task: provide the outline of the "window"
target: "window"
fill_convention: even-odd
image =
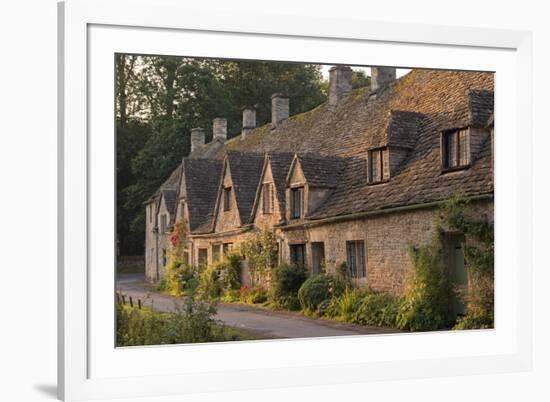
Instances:
[[[296,265],[298,266],[305,267],[305,244],[292,244],[294,245],[290,245],[290,257],[291,263]]]
[[[455,130],[447,131],[442,134],[442,167],[446,170],[450,170],[467,167],[470,163],[469,133],[467,129],[463,129],[461,130]]]
[[[233,247],[233,243],[224,243],[223,246],[223,254],[224,256],[231,251]]]
[[[368,182],[370,184],[383,182],[383,181],[388,179],[388,175],[385,171],[384,166],[388,164],[387,157],[387,147],[382,148],[374,149],[368,151]]]
[[[153,207],[151,204],[149,207],[149,220],[150,224],[152,222],[153,214]]]
[[[214,244],[216,245],[212,245],[212,261],[215,262],[219,261],[221,256],[221,244]]]
[[[166,233],[167,229],[167,218],[166,214],[162,214],[161,216],[160,227],[160,232],[162,233]]]
[[[198,265],[202,267],[207,265],[208,263],[208,249],[204,248],[199,248],[198,251]]]
[[[263,204],[263,213],[266,214],[272,214],[273,196],[272,187],[272,183],[264,183],[263,186],[262,202]]]
[[[300,188],[292,188],[291,191],[291,218],[294,219],[298,219],[302,217],[302,207],[303,191],[303,187],[298,187]]]
[[[162,265],[163,267],[166,266],[167,262],[167,254],[166,249],[162,249]]]
[[[312,274],[315,275],[320,273],[323,271],[323,267],[325,263],[325,257],[324,242],[311,242],[312,260]]]
[[[366,277],[365,248],[363,240],[357,240],[353,241],[347,241],[346,244],[347,258],[347,262],[350,273],[351,276],[355,278],[362,278]]]
[[[225,211],[229,211],[230,209],[230,203],[231,187],[224,187],[223,192],[223,210]]]

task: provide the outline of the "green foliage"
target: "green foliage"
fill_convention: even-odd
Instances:
[[[278,246],[274,230],[267,227],[265,227],[260,230],[249,235],[247,239],[241,244],[240,249],[241,253],[248,259],[248,265],[253,285],[257,283],[262,284],[269,282],[271,275],[271,271],[277,262],[278,256]]]
[[[397,320],[399,328],[414,331],[424,331],[448,328],[453,324],[454,319],[451,312],[450,305],[451,288],[443,263],[441,239],[439,232],[430,244],[417,248],[410,248],[410,255],[413,262],[413,270],[409,277],[404,299],[399,309]]]
[[[469,208],[469,203],[461,195],[457,195],[441,205],[442,219],[451,229],[462,232],[465,237],[463,248],[465,263],[469,273],[469,286],[465,289],[456,290],[467,307],[467,315],[458,319],[455,329],[494,328],[494,225],[488,218],[482,219],[472,217]]]
[[[397,327],[397,317],[400,305],[400,300],[395,298],[388,294],[384,293],[375,293],[369,292],[363,296],[355,313],[352,322],[362,325],[389,327]]]
[[[294,310],[300,307],[297,295],[300,288],[308,276],[304,267],[300,267],[295,265],[283,264],[272,270],[272,276],[270,284],[270,299],[274,307]]]
[[[238,301],[249,304],[260,304],[265,303],[268,299],[268,289],[261,285],[259,285],[252,287],[247,286],[249,285],[243,285],[239,290],[239,294]]]
[[[335,303],[337,307],[338,314],[337,318],[343,321],[349,322],[353,322],[356,314],[359,308],[362,297],[361,291],[353,288],[347,288],[343,294],[335,299]]]
[[[241,260],[239,255],[235,253],[231,253],[221,261],[207,266],[200,274],[198,291],[201,298],[206,299],[216,299],[233,290],[239,289],[241,282]]]
[[[147,200],[190,151],[190,128],[201,126],[211,133],[212,118],[222,116],[228,119],[228,138],[241,132],[241,109],[243,105],[257,104],[257,121],[259,126],[270,122],[270,97],[273,92],[284,92],[292,98],[291,114],[297,114],[311,109],[325,101],[327,96],[319,65],[306,64],[216,60],[166,56],[118,55],[116,61],[117,171],[117,232],[122,255],[143,254],[143,234],[145,227],[143,202]]]
[[[298,298],[302,309],[307,313],[313,313],[318,311],[320,307],[326,308],[326,303],[333,297],[337,297],[345,291],[346,286],[339,275],[323,274],[317,275],[307,279],[300,288],[298,292]]]
[[[192,297],[188,297],[183,305],[176,305],[175,314],[163,313],[144,308],[140,309],[127,306],[117,303],[117,346],[124,346],[206,342],[225,340],[223,334],[219,329],[219,324],[213,317],[216,312],[215,308],[210,304],[196,301]]]

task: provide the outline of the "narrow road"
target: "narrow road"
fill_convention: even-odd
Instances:
[[[228,326],[245,329],[270,338],[295,338],[324,337],[348,335],[393,333],[400,331],[386,328],[369,327],[318,319],[309,318],[295,312],[283,312],[267,310],[259,307],[245,305],[218,303],[216,319],[223,321]],[[175,303],[181,302],[181,299],[159,293],[146,283],[143,274],[118,274],[116,286],[117,290],[135,299],[146,300],[145,305],[160,311],[171,312],[175,311]]]

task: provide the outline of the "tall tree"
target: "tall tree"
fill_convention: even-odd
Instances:
[[[131,74],[132,80],[116,77],[127,84],[125,99],[119,99],[117,104],[120,109],[121,100],[126,102],[127,117],[125,125],[119,125],[123,141],[116,146],[127,146],[128,154],[124,153],[124,159],[131,167],[131,174],[128,180],[121,182],[124,186],[120,190],[119,212],[124,216],[119,224],[122,253],[142,253],[144,226],[144,209],[142,204],[167,177],[180,162],[182,157],[188,154],[190,147],[189,135],[191,128],[201,126],[210,131],[212,118],[223,117],[228,119],[228,137],[241,133],[241,107],[256,104],[258,126],[270,122],[270,96],[276,92],[283,92],[291,97],[291,113],[295,114],[311,109],[326,100],[326,85],[323,81],[319,66],[303,64],[205,59],[197,59],[169,56],[139,56],[134,62],[131,73],[127,69],[117,68],[125,74]],[[131,141],[131,131],[122,131],[128,128],[131,121],[138,133],[136,143],[130,146],[126,141]],[[128,59],[121,66],[129,65]],[[132,108],[127,107],[131,98]]]

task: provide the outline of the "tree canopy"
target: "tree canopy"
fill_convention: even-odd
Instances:
[[[269,123],[271,115],[270,96],[278,91],[291,97],[290,114],[300,113],[311,109],[325,101],[327,84],[323,80],[320,65],[290,63],[201,59],[171,56],[153,56],[118,54],[115,61],[116,79],[117,153],[117,235],[121,255],[142,254],[144,243],[144,203],[190,151],[190,130],[194,127],[206,128],[207,140],[210,141],[212,118],[223,117],[228,120],[228,138],[240,134],[242,120],[241,111],[243,106],[256,105],[258,126]],[[354,87],[363,85],[368,79],[360,75],[355,77]]]

